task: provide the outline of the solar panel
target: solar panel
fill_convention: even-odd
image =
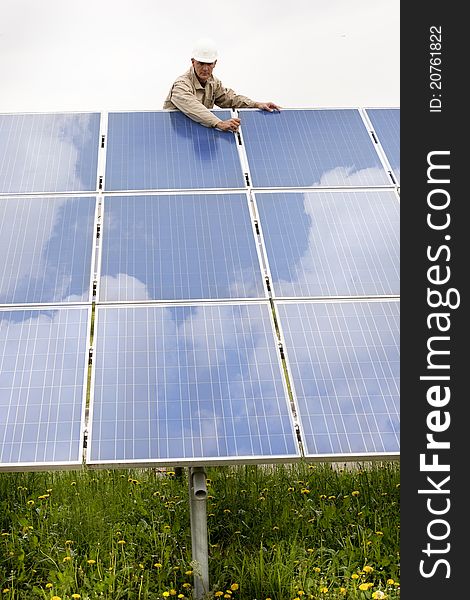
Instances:
[[[51,113],[49,114],[14,114],[0,115],[0,193],[63,192],[96,191],[100,119],[100,113]]]
[[[159,112],[144,112],[110,113],[108,119],[108,133],[105,187],[106,191],[133,190],[223,188],[245,188],[245,181],[242,172],[234,135],[231,133],[205,127],[193,121],[178,111],[161,111]],[[222,119],[230,119],[230,111],[218,111],[217,115]]]
[[[256,193],[256,202],[270,269],[274,296],[290,297],[386,295],[399,294],[399,203],[393,190],[364,190],[320,191]]]
[[[205,304],[186,306],[97,307],[94,389],[88,464],[149,464],[156,462],[173,464],[188,461],[204,464],[218,463],[221,459],[230,462],[292,460],[299,455],[268,303],[252,303],[243,305],[223,304]]]
[[[90,310],[86,308],[68,308],[53,310],[0,310],[0,470],[20,470],[71,466],[75,468],[81,464],[83,431],[82,426],[86,398],[85,394]]]
[[[104,205],[102,262],[99,297],[101,301],[116,301],[245,298],[264,297],[265,293],[246,194],[198,194],[200,195],[106,196]]]
[[[281,327],[285,340],[285,351],[292,378],[291,382],[297,402],[305,453],[307,457],[323,456],[350,457],[354,455],[394,454],[399,452],[399,303],[391,301],[334,302],[276,303]]]
[[[399,182],[400,176],[400,109],[367,109],[366,112],[370,120],[395,176]]]
[[[383,167],[358,111],[354,109],[342,109],[340,110],[284,110],[280,112],[273,112],[245,110],[240,111],[241,128],[252,179],[252,185],[256,187],[295,187],[372,186],[389,185],[390,181]]]
[[[89,301],[95,208],[95,197],[50,197],[22,198],[0,198],[0,254],[2,258],[2,268],[0,272],[0,304],[67,302]]]

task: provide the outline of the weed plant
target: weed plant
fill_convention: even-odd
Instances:
[[[231,598],[235,600],[399,599],[399,463],[385,462],[342,468],[328,464],[310,464],[208,468],[207,473],[210,589],[206,598]],[[159,600],[168,598],[191,599],[196,566],[192,562],[187,470],[180,476],[172,470],[133,470],[0,473],[0,594],[4,600],[90,600],[94,599]]]

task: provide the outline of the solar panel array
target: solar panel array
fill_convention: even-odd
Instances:
[[[268,113],[256,110],[214,111],[222,119],[239,114],[242,124],[238,135],[200,126],[176,111],[0,115],[0,249],[4,259],[0,275],[0,471],[88,466],[212,464],[332,459],[397,455],[399,451],[399,109],[306,109]]]

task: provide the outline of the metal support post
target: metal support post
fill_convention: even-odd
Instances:
[[[207,497],[206,474],[204,467],[190,467],[189,472],[190,525],[191,523],[192,564],[194,575],[194,585],[193,596],[195,600],[203,600],[209,592],[208,547],[207,516]]]

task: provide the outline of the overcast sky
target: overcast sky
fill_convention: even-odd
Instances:
[[[161,109],[165,97],[174,79],[189,67],[193,43],[198,37],[209,36],[215,40],[219,49],[219,59],[214,73],[227,86],[258,101],[273,101],[284,107],[399,107],[400,20],[400,0],[208,0],[198,1],[139,0],[0,0],[0,112],[143,110]]]

